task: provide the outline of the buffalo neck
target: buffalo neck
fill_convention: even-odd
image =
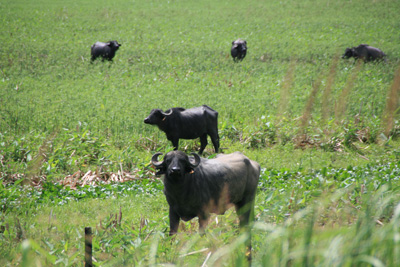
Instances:
[[[170,114],[172,115],[168,115],[158,124],[156,125],[160,128],[159,129],[165,132],[172,132],[176,129],[178,124],[180,124],[180,120],[179,116],[175,116],[175,114]]]

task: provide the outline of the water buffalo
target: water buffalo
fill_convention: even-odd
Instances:
[[[102,57],[102,60],[106,59],[110,61],[114,58],[116,52],[119,48],[122,45],[115,41],[110,41],[106,43],[101,42],[97,42],[91,46],[91,61],[95,61],[94,60],[99,57]]]
[[[234,62],[238,62],[243,60],[245,58],[247,51],[247,43],[246,41],[239,38],[239,39],[236,40],[232,42],[231,52]]]
[[[144,123],[153,125],[157,125],[159,129],[165,132],[168,140],[172,142],[175,150],[178,150],[179,139],[195,139],[200,137],[201,146],[198,154],[202,154],[207,144],[207,135],[210,136],[215,149],[215,152],[218,153],[219,147],[218,122],[218,112],[206,105],[189,109],[179,108],[173,108],[169,109],[164,112],[160,109],[153,109],[148,117],[144,119]]]
[[[360,44],[359,46],[351,48],[346,48],[345,52],[342,57],[343,58],[349,58],[354,57],[356,60],[360,58],[361,59],[365,62],[367,62],[377,60],[383,60],[386,55],[380,49],[370,46],[366,44]]]
[[[240,221],[239,225],[249,232],[249,238],[246,244],[247,248],[246,257],[251,261],[251,241],[250,230],[248,226],[249,222],[253,220],[254,216],[254,203],[260,172],[260,165],[256,162],[251,160],[238,151],[231,154],[219,154],[216,158],[212,159],[200,158],[196,153],[192,153],[193,157],[188,157],[183,151],[171,151],[166,154],[163,161],[159,163],[158,158],[162,153],[155,153],[152,158],[152,163],[158,171],[157,174],[164,174],[164,191],[169,207],[170,235],[177,234],[180,219],[187,221],[195,217],[199,219],[199,232],[204,234],[204,230],[207,225],[210,213],[222,214],[231,207],[235,206]]]

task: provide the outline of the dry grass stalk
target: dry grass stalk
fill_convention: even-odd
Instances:
[[[392,83],[387,99],[387,101],[383,119],[383,124],[384,132],[387,137],[389,136],[390,132],[393,128],[394,124],[394,119],[395,113],[399,105],[400,85],[400,64],[399,67],[396,72],[395,77]]]
[[[41,167],[43,163],[46,159],[46,155],[50,149],[49,144],[54,140],[58,133],[59,132],[55,131],[47,137],[39,148],[37,155],[29,162],[27,167],[25,179],[23,183],[23,184],[28,185],[26,184],[35,185],[36,179],[39,175],[41,170]]]
[[[79,186],[92,185],[103,184],[107,184],[117,182],[124,182],[134,180],[140,180],[140,178],[133,173],[126,172],[118,170],[117,173],[106,172],[102,173],[90,170],[83,174],[81,171],[77,171],[77,172],[64,178],[60,183],[65,186],[69,186],[71,189],[75,189]]]
[[[289,100],[290,100],[290,88],[293,82],[294,78],[294,73],[297,62],[297,60],[296,59],[292,59],[284,78],[283,81],[281,88],[281,91],[279,103],[277,116],[278,120],[283,115],[287,108]]]
[[[339,60],[339,54],[337,54],[333,59],[330,68],[325,89],[322,96],[322,105],[321,109],[322,117],[322,122],[325,124],[328,119],[329,115],[331,111],[330,109],[329,100],[334,82],[336,74],[336,71]]]
[[[59,183],[65,186],[69,186],[72,190],[82,186],[89,185],[93,186],[94,185],[115,183],[117,182],[121,183],[134,180],[139,180],[143,179],[141,175],[137,174],[142,170],[137,169],[132,172],[122,171],[124,170],[119,170],[115,173],[116,172],[109,172],[93,171],[89,170],[85,173],[81,171],[78,171],[71,175],[66,176],[65,178],[59,181]],[[28,178],[23,174],[16,174],[8,175],[0,171],[0,177],[4,177],[3,184],[13,184],[17,181],[21,179],[25,179],[30,181],[30,185],[39,188],[47,181],[47,175],[36,176],[32,176]],[[150,169],[145,172],[145,177],[154,177],[154,172]]]
[[[302,116],[300,120],[300,129],[299,129],[301,134],[305,134],[307,126],[311,116],[311,112],[315,101],[315,98],[319,90],[321,83],[323,74],[321,74],[312,85],[313,89],[309,97],[307,102]]]
[[[363,61],[359,60],[356,62],[356,66],[352,71],[352,72],[348,78],[344,87],[340,95],[335,108],[335,119],[337,123],[341,121],[346,111],[346,107],[348,95],[349,95],[350,91],[353,87],[358,74],[361,67],[362,62]]]

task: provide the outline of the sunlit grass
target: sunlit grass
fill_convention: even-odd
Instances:
[[[81,266],[84,252],[83,229],[88,226],[94,228],[94,264],[104,266],[171,264],[183,266],[241,266],[246,264],[243,252],[246,235],[239,232],[235,211],[230,210],[223,216],[213,216],[204,236],[199,236],[197,220],[181,223],[179,236],[168,238],[168,206],[161,190],[161,183],[136,182],[114,187],[110,185],[82,188],[73,192],[46,183],[44,189],[26,190],[19,186],[39,177],[54,182],[77,171],[131,172],[147,179],[151,172],[150,159],[154,152],[171,150],[172,146],[159,129],[144,124],[143,120],[153,108],[192,107],[207,104],[219,112],[219,131],[223,153],[241,151],[262,166],[262,175],[256,202],[256,221],[253,228],[254,266],[353,266],[357,265],[396,266],[400,264],[398,234],[399,209],[398,202],[399,121],[398,102],[400,51],[397,32],[400,19],[400,4],[396,1],[257,1],[95,1],[7,1],[0,3],[0,20],[2,24],[0,58],[0,179],[18,183],[1,187],[0,236],[0,266]],[[388,56],[387,63],[359,64],[339,58],[345,48],[367,43],[383,50]],[[112,63],[97,61],[90,65],[90,47],[95,41],[118,40],[122,45]],[[238,38],[247,39],[249,51],[243,63],[234,64],[229,54],[231,42]],[[181,140],[181,147],[188,152],[198,150],[199,140]],[[212,147],[208,145],[204,156],[213,156]]]

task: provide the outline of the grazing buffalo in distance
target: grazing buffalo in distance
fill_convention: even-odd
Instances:
[[[207,144],[207,135],[210,136],[215,149],[215,152],[218,153],[219,147],[218,122],[218,112],[206,105],[202,106],[189,109],[179,108],[171,108],[164,112],[160,109],[153,109],[148,117],[144,119],[144,123],[153,125],[157,125],[159,129],[165,132],[168,140],[172,142],[175,150],[178,150],[179,139],[195,139],[200,137],[201,146],[198,154],[202,154]]]
[[[246,55],[247,51],[247,43],[246,41],[239,38],[239,39],[236,40],[232,42],[231,52],[234,62],[238,62],[244,59]]]
[[[188,221],[198,216],[199,221],[199,232],[204,234],[204,230],[207,225],[210,213],[222,214],[231,207],[235,206],[240,222],[240,227],[245,227],[249,234],[249,238],[246,244],[247,248],[246,257],[251,261],[251,241],[250,230],[247,226],[254,218],[254,203],[260,172],[260,165],[256,162],[251,160],[238,151],[231,154],[219,154],[215,159],[210,159],[200,158],[196,153],[192,153],[193,157],[188,157],[183,151],[171,151],[166,154],[163,161],[159,163],[158,158],[162,153],[155,153],[152,158],[152,163],[158,171],[157,174],[164,174],[164,192],[169,206],[170,236],[177,233],[180,220]]]
[[[110,41],[106,43],[101,42],[97,42],[91,46],[91,60],[94,61],[97,57],[102,57],[103,60],[106,59],[110,61],[114,58],[116,52],[119,48],[122,45],[115,41]]]
[[[384,52],[377,48],[370,46],[366,44],[360,44],[359,46],[351,48],[346,48],[345,52],[342,57],[343,58],[349,58],[354,57],[356,60],[360,58],[361,59],[365,62],[367,62],[377,60],[383,60],[386,55]]]

